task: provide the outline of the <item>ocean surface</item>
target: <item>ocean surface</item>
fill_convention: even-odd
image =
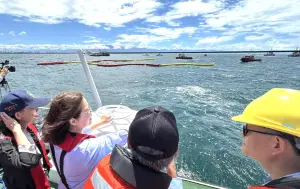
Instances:
[[[155,58],[155,60],[147,61],[136,61],[134,62],[163,63],[188,62],[215,63],[214,67],[179,66],[173,67],[149,67],[143,66],[105,67],[90,66],[91,71],[102,101],[103,105],[116,104],[121,104],[137,110],[154,105],[160,105],[174,112],[177,119],[180,136],[180,143],[179,156],[176,161],[179,175],[192,179],[202,181],[235,189],[245,188],[251,185],[262,183],[267,175],[258,164],[241,153],[240,149],[242,141],[241,133],[243,125],[231,121],[231,117],[241,113],[247,104],[254,99],[275,87],[300,89],[300,57],[289,57],[285,54],[278,54],[274,57],[264,57],[261,53],[255,56],[262,58],[263,62],[240,63],[240,58],[245,54],[210,54],[206,57],[201,54],[188,54],[194,57],[193,61],[175,60],[176,54],[165,54],[161,57],[156,57],[155,54],[145,57],[140,54],[122,55],[113,54],[109,57],[87,57],[88,60],[105,59],[128,59]],[[64,91],[72,90],[81,91],[85,96],[94,110],[97,108],[81,64],[74,64],[47,66],[37,66],[38,62],[46,61],[79,60],[78,54],[0,54],[0,61],[9,60],[11,66],[16,66],[16,72],[7,74],[7,80],[11,89],[25,89],[37,96],[47,96],[52,98]],[[6,93],[2,87],[2,93]],[[43,110],[41,115],[46,114]]]

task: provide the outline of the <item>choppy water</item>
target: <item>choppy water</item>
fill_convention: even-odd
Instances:
[[[241,113],[244,107],[253,99],[261,95],[272,88],[277,87],[300,89],[300,80],[299,76],[300,66],[300,58],[294,57],[288,57],[284,54],[273,57],[264,57],[260,55],[263,61],[243,64],[238,61],[244,54],[208,54],[208,58],[200,54],[190,54],[195,58],[194,62],[215,62],[216,66],[212,67],[195,67],[191,66],[173,67],[153,67],[135,66],[107,68],[90,66],[95,81],[103,104],[122,104],[136,110],[156,104],[162,105],[174,112],[177,118],[180,135],[180,154],[176,161],[179,174],[192,179],[199,180],[235,189],[244,188],[250,185],[262,183],[266,175],[257,163],[244,156],[240,151],[241,141],[241,125],[230,120],[232,116]],[[90,104],[95,109],[95,103],[81,65],[77,64],[46,66],[36,66],[39,61],[79,60],[78,55],[44,55],[40,54],[24,55],[8,55],[0,54],[0,61],[8,59],[18,70],[14,73],[9,73],[7,77],[11,89],[27,89],[37,96],[48,96],[52,98],[61,92],[68,90],[78,90],[84,93]],[[175,60],[175,54],[164,54],[163,58],[153,56],[156,60],[146,62],[153,63],[162,63],[185,62]],[[140,55],[111,55],[110,59],[146,58]],[[87,59],[102,59],[97,57]]]

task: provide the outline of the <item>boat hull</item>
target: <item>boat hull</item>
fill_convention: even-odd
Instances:
[[[176,59],[194,59],[191,57],[176,57]]]
[[[259,61],[263,61],[260,59],[252,59],[242,58],[241,61],[244,62],[248,62]]]
[[[110,56],[110,54],[91,54],[88,56]]]

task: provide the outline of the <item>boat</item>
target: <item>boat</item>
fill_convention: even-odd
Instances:
[[[276,55],[272,52],[274,51],[270,51],[267,53],[263,55],[266,56],[274,56]]]
[[[256,58],[252,55],[248,55],[243,57],[242,56],[241,61],[244,62],[259,61],[263,61],[259,58]]]
[[[143,56],[149,56],[149,54],[147,53],[145,54],[141,55]]]
[[[194,59],[191,57],[189,57],[184,54],[180,54],[175,58],[178,59]]]
[[[207,56],[207,54],[204,54],[204,56]]]
[[[110,56],[110,53],[105,51],[100,52],[102,51],[98,52],[93,52],[87,51],[86,53],[90,56]]]
[[[291,54],[287,56],[289,57],[300,57],[300,50],[298,50],[298,46],[297,49]]]
[[[101,117],[104,114],[108,114],[112,116],[113,120],[105,125],[99,127],[92,132],[95,137],[99,137],[105,134],[110,133],[116,132],[120,129],[128,129],[130,124],[136,115],[137,111],[123,105],[108,105],[102,106],[101,100],[97,90],[86,60],[84,56],[80,50],[79,53],[80,59],[86,75],[88,79],[90,87],[91,87],[93,96],[97,105],[98,109],[92,113],[93,118]],[[224,187],[218,186],[203,182],[193,180],[181,177],[183,182],[183,189],[225,189]],[[49,175],[49,179],[51,184],[51,188],[57,188],[60,178],[54,166],[50,170]],[[52,161],[51,159],[51,163],[53,163]],[[96,119],[91,119],[94,120]]]
[[[120,129],[124,129],[128,130],[129,126],[136,115],[137,111],[123,105],[108,105],[102,106],[101,100],[99,95],[88,65],[88,64],[82,51],[78,51],[80,59],[82,65],[92,91],[92,94],[95,100],[97,106],[97,110],[92,112],[93,120],[100,117],[104,114],[108,114],[113,117],[112,121],[94,130],[92,133],[95,137],[99,137],[105,134],[117,132]],[[218,186],[203,182],[193,180],[178,176],[183,179],[182,180],[183,185],[183,189],[225,189],[224,187]],[[50,169],[49,176],[49,180],[51,185],[51,189],[58,188],[58,184],[60,180],[60,178],[56,169],[54,166]],[[0,188],[3,188],[3,183],[0,179]],[[50,156],[50,162],[54,165],[52,159]],[[0,178],[2,176],[0,170]]]
[[[160,54],[155,55],[158,56],[163,56],[163,55],[159,53]]]

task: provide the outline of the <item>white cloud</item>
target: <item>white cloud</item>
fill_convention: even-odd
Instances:
[[[191,35],[195,33],[197,29],[196,27],[192,27],[176,28],[170,28],[160,27],[162,28],[147,29],[146,28],[144,32],[147,32],[151,34],[160,36],[164,36],[168,39],[175,39],[179,37],[183,34],[187,34]]]
[[[232,36],[213,36],[211,37],[207,37],[199,39],[197,43],[196,44],[196,45],[205,44],[209,44],[222,43],[224,42],[233,40],[236,37]]]
[[[99,43],[101,41],[94,39],[90,40],[86,40],[82,42],[86,43]]]
[[[165,14],[161,16],[156,16],[150,17],[146,20],[149,22],[160,22],[164,21],[168,23],[170,24],[168,25],[174,25],[174,20],[179,19],[185,17],[191,16],[195,17],[203,14],[215,12],[221,9],[224,5],[222,1],[213,0],[209,1],[197,0],[190,0],[186,1],[181,1],[171,5],[171,11],[170,11]]]
[[[181,25],[181,23],[179,22],[172,21],[168,21],[168,24],[171,26],[177,27]]]
[[[214,50],[241,50],[241,51],[246,50],[250,50],[248,51],[255,50],[267,50],[271,49],[276,50],[289,50],[294,49],[297,47],[290,41],[293,41],[300,42],[300,37],[292,40],[282,39],[284,40],[269,39],[266,41],[250,41],[233,43],[229,44],[215,43],[207,43],[197,44],[200,46],[196,46],[192,49],[197,49]]]
[[[177,44],[172,44],[171,48],[174,49],[181,49],[183,47],[181,45]]]
[[[18,22],[22,22],[22,20],[18,19],[13,19],[13,21]]]
[[[292,32],[300,32],[300,20],[299,22],[300,13],[299,8],[300,4],[300,0],[290,1],[274,0],[270,1],[250,0],[242,0],[238,5],[230,9],[224,9],[216,13],[204,15],[205,19],[206,26],[211,29],[218,30],[221,28],[225,28],[228,30],[233,30],[240,33],[243,32],[262,32],[262,31],[275,34],[280,32],[283,33],[288,34]]]
[[[0,36],[3,36],[4,34],[5,33],[0,33]]]
[[[160,42],[168,39],[168,38],[163,36],[149,35],[134,35],[126,34],[122,34],[117,37],[121,38],[116,41],[117,42],[124,44],[123,43],[135,44],[139,44],[141,43],[145,45],[145,44],[149,45],[148,44]]]
[[[297,47],[296,43],[300,44],[300,37],[291,39],[283,39],[279,40],[275,39],[270,39],[266,41],[256,41],[242,42],[230,44],[225,44],[221,42],[222,40],[211,37],[211,39],[207,38],[202,39],[202,41],[196,45],[175,43],[169,46],[162,46],[156,43],[161,42],[158,40],[165,40],[164,36],[142,35],[129,35],[123,34],[118,41],[111,43],[110,45],[97,43],[91,44],[63,44],[59,45],[51,44],[16,44],[12,45],[8,44],[0,44],[0,49],[19,50],[23,51],[26,50],[56,50],[79,49],[109,49],[108,45],[113,49],[123,49],[142,48],[146,48],[162,50],[176,50],[180,49],[187,50],[267,50],[271,49],[276,50],[289,50],[294,49]]]
[[[139,19],[149,18],[155,10],[162,5],[161,3],[156,0],[112,0],[104,0],[100,1],[96,0],[77,0],[72,1],[68,0],[52,1],[37,0],[33,4],[31,0],[9,0],[11,1],[6,1],[0,5],[0,14],[8,14],[20,17],[25,17],[34,22],[38,22],[50,24],[54,24],[64,22],[70,20],[74,20],[87,25],[99,27],[104,24],[110,27],[122,26],[124,24]]]
[[[16,44],[12,45],[6,44],[0,44],[0,49],[4,48],[12,50],[29,50],[27,49],[34,50],[58,50],[77,49],[107,49],[109,48],[105,45],[101,44],[90,44],[86,45],[78,44],[63,44],[57,45],[59,44],[29,44],[31,45],[25,44]]]
[[[93,39],[95,39],[97,37],[86,35],[82,37]]]
[[[15,32],[14,31],[10,31],[8,34],[12,36],[15,36]]]
[[[18,34],[22,36],[24,36],[28,34],[24,31],[23,31]]]
[[[193,50],[194,48],[189,46],[185,46],[178,44],[172,44],[170,49],[170,47],[164,49],[166,49],[170,50],[168,49],[173,50],[180,50],[178,49],[183,50]]]
[[[175,39],[179,38],[180,36],[184,34],[191,35],[195,33],[197,29],[196,27],[175,28],[167,28],[163,27],[161,28],[136,28],[135,31],[144,34],[123,34],[119,35],[117,40],[116,41],[117,43],[121,43],[123,45],[127,45],[131,47],[134,46],[138,48],[151,48],[161,48],[155,44],[169,41]]]
[[[245,39],[247,41],[253,41],[267,39],[271,37],[270,35],[266,34],[262,35],[256,35],[246,36]]]
[[[112,45],[114,49],[130,49],[134,47],[134,45],[129,43],[122,43],[117,41],[111,44]]]
[[[112,29],[109,27],[103,27],[104,30],[110,31]]]

